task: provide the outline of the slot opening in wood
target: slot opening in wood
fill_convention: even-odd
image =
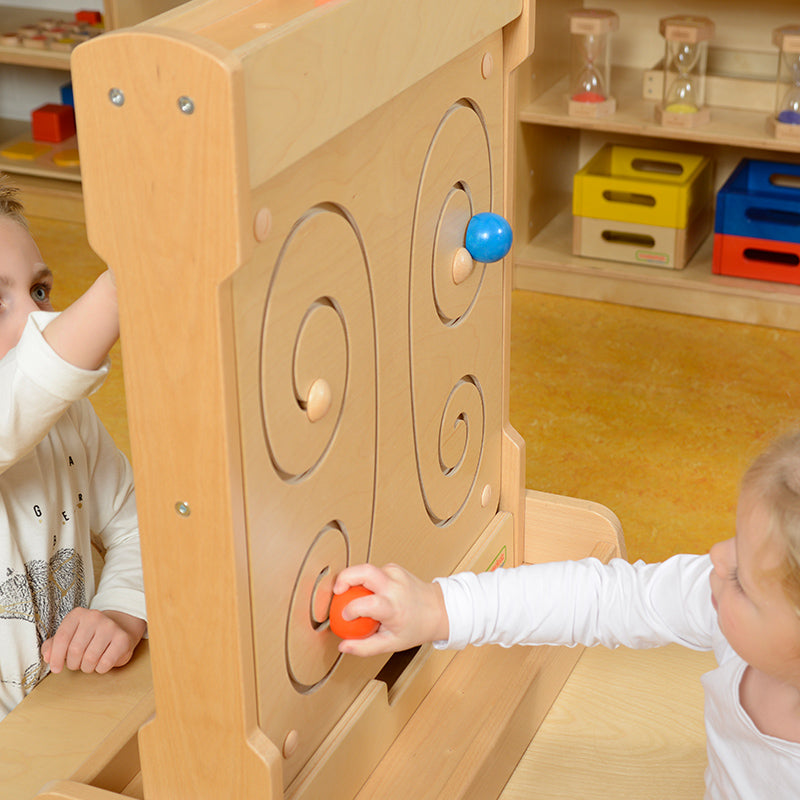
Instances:
[[[628,245],[639,247],[653,248],[655,245],[655,241],[654,237],[644,234],[639,234],[621,231],[605,230],[601,235],[604,240],[610,243]]]
[[[607,190],[603,192],[603,198],[610,202],[614,202],[640,205],[650,207],[654,207],[656,203],[655,197],[645,194],[621,191]]]
[[[634,158],[631,163],[633,169],[637,171],[674,175],[682,175],[684,171],[683,167],[680,163],[665,161],[654,159]]]
[[[376,676],[376,680],[382,681],[386,684],[388,693],[391,699],[393,689],[404,672],[409,667],[419,651],[421,646],[417,646],[406,650],[394,653],[384,665],[380,671]]]
[[[774,251],[757,248],[746,248],[743,254],[746,259],[753,261],[765,262],[773,264],[791,267],[797,267],[800,262],[800,256],[793,253]]]
[[[745,212],[745,215],[748,220],[755,222],[763,222],[797,227],[800,226],[800,213],[779,209],[756,207],[748,207]]]

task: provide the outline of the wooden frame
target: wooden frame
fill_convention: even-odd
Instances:
[[[456,655],[427,648],[391,659],[340,659],[325,619],[332,577],[347,562],[397,560],[423,576],[547,559],[623,553],[619,522],[602,507],[524,491],[523,444],[508,422],[509,264],[478,265],[465,280],[453,281],[452,265],[470,215],[483,210],[509,211],[503,183],[510,170],[508,76],[529,51],[532,22],[527,2],[347,0],[318,7],[309,0],[196,0],[129,31],[114,32],[78,49],[73,61],[89,240],[118,276],[124,361],[148,606],[155,717],[138,734],[141,778],[101,786],[63,772],[38,797],[101,800],[144,793],[149,800],[196,798],[496,797],[581,650],[479,648]],[[90,758],[109,776],[131,737],[114,733]]]

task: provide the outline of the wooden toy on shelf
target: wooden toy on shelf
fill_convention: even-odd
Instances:
[[[31,113],[31,129],[33,141],[59,143],[75,135],[76,131],[74,107],[70,105],[49,103],[39,107]]]
[[[680,15],[661,19],[660,31],[665,40],[664,73],[664,85],[662,102],[656,106],[656,118],[661,124],[683,127],[693,127],[707,123],[711,117],[705,98],[705,89],[708,43],[714,34],[714,24],[709,18],[687,15]]]
[[[769,120],[769,129],[778,138],[800,140],[800,25],[781,26],[773,31],[773,43],[779,48],[778,65],[776,79],[775,112]]]
[[[610,34],[619,28],[619,17],[612,11],[597,9],[577,9],[569,12],[570,40],[570,84],[568,106],[569,114],[592,117],[614,114],[617,102],[611,93],[610,78]]]
[[[713,272],[717,274],[800,285],[800,166],[795,164],[753,159],[743,159],[717,194],[717,200],[714,230]]]
[[[706,156],[612,145],[605,145],[573,178],[573,253],[577,255],[675,269],[682,269],[712,229],[714,175],[713,162]]]
[[[70,52],[79,44],[104,32],[102,13],[97,11],[78,11],[72,20],[46,18],[40,19],[36,22],[22,25],[14,31],[9,31],[3,34],[1,44],[7,47],[22,47],[34,49]]]
[[[476,648],[456,654],[429,648],[365,661],[340,655],[326,615],[333,576],[348,563],[397,561],[423,576],[593,554],[606,560],[623,549],[617,518],[598,505],[524,490],[523,444],[508,423],[510,262],[477,263],[454,279],[453,268],[470,220],[481,212],[510,213],[503,189],[508,169],[508,73],[531,52],[531,8],[518,0],[350,0],[336,3],[212,0],[187,4],[130,30],[111,33],[75,50],[73,68],[89,241],[118,277],[129,418],[147,591],[155,717],[139,732],[140,783],[114,769],[119,753],[134,749],[128,726],[90,756],[102,768],[104,793],[62,774],[39,795],[40,800],[144,795],[150,800],[192,798],[496,798],[580,653],[580,648]]]

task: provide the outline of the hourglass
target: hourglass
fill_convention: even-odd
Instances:
[[[685,127],[692,127],[706,123],[710,118],[710,112],[705,103],[705,83],[708,42],[714,34],[714,24],[709,18],[692,16],[675,16],[660,20],[660,32],[665,37],[664,82],[662,102],[656,108],[656,118],[661,124]]]
[[[593,9],[579,9],[569,13],[571,38],[570,51],[570,87],[568,108],[569,114],[583,116],[602,116],[614,113],[617,101],[610,95],[610,33],[619,27],[619,17],[612,11]]]
[[[776,82],[776,101],[774,117],[770,121],[770,127],[776,138],[791,138],[800,139],[800,25],[783,26],[773,31],[773,42],[780,50]]]

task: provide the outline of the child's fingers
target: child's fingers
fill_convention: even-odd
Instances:
[[[52,672],[58,673],[67,665],[68,653],[74,634],[80,624],[80,617],[73,610],[67,615],[59,626],[54,636],[49,639],[48,653],[45,655],[43,644],[42,655],[48,663]]]
[[[350,601],[342,610],[341,617],[348,622],[359,617],[370,617],[381,622],[389,612],[387,605],[383,600],[382,596],[374,594],[356,598]]]
[[[85,672],[95,671],[100,674],[104,674],[119,666],[127,664],[132,655],[129,637],[120,629],[107,644],[105,648],[96,659],[83,663],[81,669]]]
[[[338,648],[341,653],[361,657],[368,657],[381,654],[391,653],[397,651],[397,642],[395,637],[388,631],[380,631],[364,639],[358,639],[344,640],[340,642]]]
[[[333,586],[334,594],[340,594],[353,586],[362,585],[371,591],[377,593],[386,585],[386,575],[383,570],[371,564],[360,564],[345,568],[338,574]]]
[[[111,619],[101,612],[82,608],[75,608],[64,619],[54,635],[42,645],[42,657],[49,663],[51,671],[59,673],[65,666],[72,671],[80,670],[86,674],[95,671],[103,673],[128,661],[132,655],[131,639],[127,633]]]

